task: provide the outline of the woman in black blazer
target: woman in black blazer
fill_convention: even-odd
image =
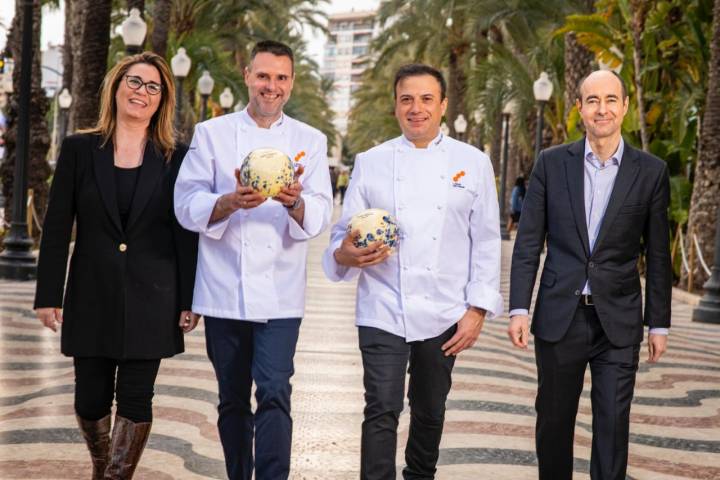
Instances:
[[[194,329],[199,318],[191,310],[197,254],[197,235],[181,228],[174,215],[173,202],[174,183],[187,147],[175,144],[172,125],[175,103],[173,76],[162,57],[148,52],[121,59],[106,75],[102,89],[100,118],[94,129],[64,139],[53,180],[40,249],[35,307],[39,320],[54,331],[62,324],[61,353],[75,358],[75,411],[93,461],[93,479],[131,478],[146,443],[151,426],[153,389],[161,359],[183,352],[183,333]],[[65,287],[66,266],[73,222],[76,226],[75,242]],[[111,406],[114,395],[118,406],[110,440]]]

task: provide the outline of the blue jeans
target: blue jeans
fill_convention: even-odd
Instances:
[[[254,467],[256,480],[272,480],[287,479],[289,475],[292,431],[292,420],[290,415],[291,377],[294,372],[293,360],[301,322],[301,318],[279,319],[269,320],[266,324],[240,320],[205,317],[205,331],[208,356],[213,365],[219,385],[218,427],[225,458],[229,480],[251,480]],[[250,400],[253,380],[256,385],[256,413],[252,412]],[[253,432],[255,443],[255,460],[253,463]]]

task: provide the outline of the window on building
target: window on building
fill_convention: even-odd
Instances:
[[[368,48],[365,44],[361,46],[357,46],[353,47],[352,51],[353,55],[363,55],[367,53],[368,52]]]
[[[371,40],[371,35],[367,33],[362,33],[364,34],[355,34],[353,38],[353,42],[356,44],[363,43],[367,43]]]

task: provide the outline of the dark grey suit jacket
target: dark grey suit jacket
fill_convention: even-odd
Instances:
[[[541,152],[532,173],[525,199],[512,259],[510,301],[510,309],[529,308],[543,246],[547,241],[547,252],[532,321],[532,333],[542,340],[553,342],[562,339],[572,320],[585,282],[589,280],[598,317],[608,338],[613,345],[621,347],[642,342],[644,323],[652,327],[669,327],[672,275],[669,248],[669,229],[667,212],[669,201],[669,180],[667,166],[662,160],[632,147],[626,141],[623,157],[593,251],[589,247],[584,200],[584,153],[585,139],[574,143],[554,147]],[[646,254],[646,292],[644,313],[637,262],[642,251]]]

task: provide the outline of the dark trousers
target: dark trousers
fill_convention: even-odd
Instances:
[[[373,327],[359,327],[359,341],[364,371],[365,403],[361,448],[361,480],[396,480],[395,459],[396,455],[398,419],[403,409],[406,369],[410,376],[408,396],[410,409],[410,430],[405,452],[406,466],[402,472],[405,479],[433,479],[436,470],[445,412],[445,402],[451,386],[451,373],[455,360],[454,356],[445,357],[440,347],[455,333],[455,325],[436,338],[408,343],[403,338]]]
[[[160,364],[160,359],[144,360],[119,360],[97,357],[74,357],[75,381],[75,411],[82,419],[96,421],[110,414],[114,396],[117,400],[117,415],[137,423],[152,421],[152,400],[154,393],[154,386]]]
[[[238,320],[205,317],[205,331],[208,356],[213,365],[219,385],[218,427],[225,458],[227,472],[230,480],[251,480],[254,467],[256,480],[272,480],[287,479],[289,475],[292,431],[292,420],[290,414],[291,385],[290,379],[294,372],[293,361],[301,319],[272,319],[265,324]],[[251,392],[253,380],[256,385],[256,413],[251,410]],[[253,463],[253,436],[255,449],[255,458]]]
[[[536,400],[537,421],[536,426],[536,445],[540,480],[568,480],[572,479],[574,430],[579,400],[583,387],[584,374],[589,363],[592,379],[591,397],[593,420],[593,432],[590,473],[593,480],[607,480],[624,479],[627,467],[629,435],[629,416],[639,358],[639,345],[617,348],[609,342],[601,326],[594,308],[580,305],[567,333],[560,341],[552,343],[535,338],[535,349],[538,374],[538,392]]]

